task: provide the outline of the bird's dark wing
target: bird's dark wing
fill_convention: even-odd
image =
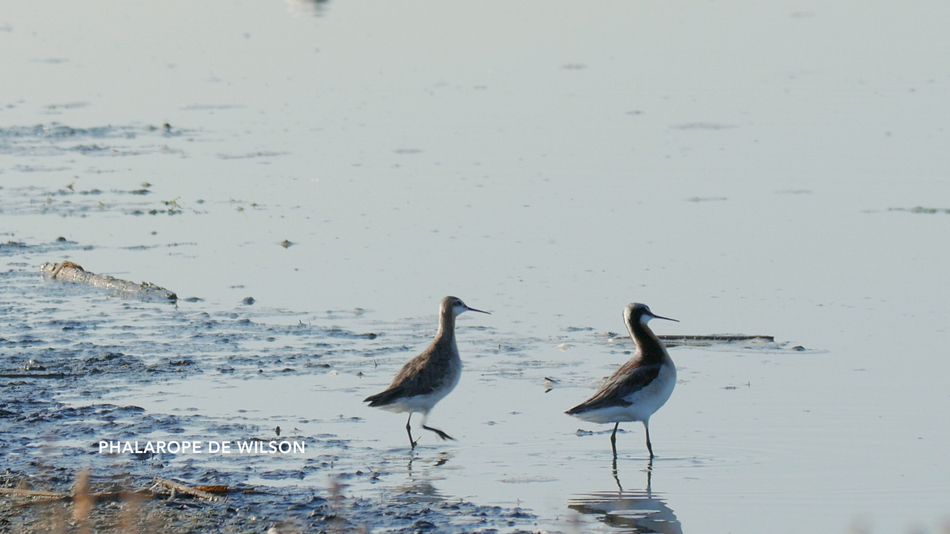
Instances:
[[[363,402],[370,402],[369,406],[383,406],[391,403],[401,398],[405,398],[432,393],[437,388],[448,373],[449,362],[441,358],[435,358],[431,347],[426,351],[407,362],[399,371],[388,388],[380,393],[367,397]]]
[[[632,404],[624,399],[650,384],[659,375],[661,364],[642,365],[637,362],[628,362],[614,373],[593,396],[586,401],[568,410],[567,414],[576,414],[612,406],[627,406]]]

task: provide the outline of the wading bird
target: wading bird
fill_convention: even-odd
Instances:
[[[453,438],[441,430],[426,425],[428,412],[443,398],[453,390],[459,381],[462,365],[455,338],[455,318],[463,312],[470,311],[489,314],[487,312],[470,307],[457,297],[447,296],[442,299],[440,309],[439,328],[432,343],[420,354],[404,364],[387,389],[364,400],[371,406],[398,413],[409,412],[406,427],[412,450],[418,441],[412,438],[410,422],[413,413],[423,413],[422,428],[434,432],[444,440]]]
[[[651,460],[654,456],[649,433],[649,419],[670,397],[676,382],[675,366],[663,344],[646,324],[651,319],[677,320],[655,315],[644,303],[630,303],[623,312],[625,322],[636,349],[631,359],[614,372],[594,395],[586,401],[565,412],[586,421],[597,423],[615,423],[610,439],[614,456],[616,456],[616,434],[620,422],[642,421],[645,429],[647,447]]]

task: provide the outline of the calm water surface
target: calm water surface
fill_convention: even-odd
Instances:
[[[199,301],[180,304],[182,313],[243,313],[242,298],[255,298],[255,322],[330,327],[342,320],[326,310],[365,310],[345,319],[347,329],[385,334],[333,359],[335,372],[252,378],[209,374],[171,384],[114,392],[114,399],[160,413],[195,412],[262,426],[283,420],[303,436],[333,435],[352,450],[351,462],[386,473],[376,482],[353,481],[348,491],[370,495],[422,480],[443,497],[525,508],[538,515],[538,528],[630,530],[658,517],[684,532],[942,531],[950,513],[950,437],[947,278],[950,203],[948,139],[947,5],[937,2],[835,3],[536,2],[447,5],[436,2],[12,2],[0,12],[0,43],[6,72],[0,94],[0,240],[36,244],[64,237],[78,246],[44,256],[0,256],[7,271],[32,271],[45,261],[69,259],[93,271],[157,283]],[[624,331],[620,313],[629,301],[641,301],[681,323],[653,324],[660,334],[742,333],[776,336],[775,346],[674,347],[681,382],[651,425],[657,455],[649,482],[641,426],[624,424],[615,480],[605,430],[561,415],[625,359],[629,344],[601,334]],[[460,320],[460,346],[467,368],[458,389],[433,411],[431,420],[459,440],[443,445],[426,436],[416,461],[405,452],[404,417],[367,409],[359,400],[381,388],[434,331],[438,299],[449,293],[493,314]],[[309,479],[265,483],[327,485],[324,473]],[[75,392],[63,392],[63,401],[84,402]],[[148,315],[133,318],[147,331]]]

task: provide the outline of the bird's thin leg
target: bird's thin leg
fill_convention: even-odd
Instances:
[[[612,450],[614,456],[615,458],[617,454],[616,445],[616,436],[617,430],[619,426],[619,422],[616,422],[612,433],[610,439]]]
[[[646,470],[647,472],[647,485],[646,490],[648,498],[652,498],[651,484],[652,480],[653,458],[650,458],[648,462],[648,466]]]
[[[643,422],[645,428],[646,438],[646,443],[651,460],[655,457],[652,449],[652,445],[650,439],[648,421]]]
[[[414,441],[412,437],[410,424],[411,420],[412,412],[410,412],[407,421],[406,428],[411,446],[412,451],[416,445],[418,438]]]
[[[422,428],[433,432],[437,434],[441,439],[446,440],[455,440],[451,436],[440,430],[426,425],[427,413],[423,418]]]
[[[617,457],[614,453],[612,461],[612,474],[619,491],[622,493],[623,489],[621,483],[619,479],[617,465]]]
[[[438,429],[423,425],[422,428],[435,432],[441,439],[446,440],[456,440],[444,432]]]

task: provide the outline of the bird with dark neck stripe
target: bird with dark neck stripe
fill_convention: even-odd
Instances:
[[[623,312],[625,322],[636,349],[631,359],[614,372],[594,395],[584,402],[565,412],[586,421],[597,423],[616,423],[610,438],[614,457],[616,457],[616,434],[620,422],[642,421],[645,429],[647,449],[651,460],[654,456],[649,431],[649,419],[670,397],[676,382],[675,366],[663,344],[646,324],[651,319],[677,320],[655,315],[644,303],[630,303]]]
[[[439,327],[433,342],[420,354],[404,364],[387,389],[364,400],[371,406],[394,412],[409,412],[406,427],[412,450],[419,439],[413,440],[410,424],[412,413],[423,413],[422,428],[434,432],[443,440],[454,439],[443,431],[426,425],[428,413],[438,402],[452,391],[459,381],[462,365],[455,338],[455,317],[466,311],[489,313],[468,306],[457,297],[447,296],[442,299],[440,306]]]

